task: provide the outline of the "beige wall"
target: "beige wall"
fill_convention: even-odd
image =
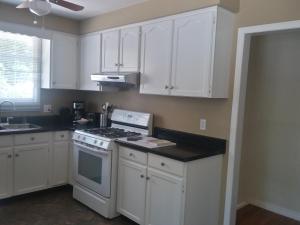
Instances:
[[[28,10],[24,9],[17,9],[13,6],[1,3],[0,4],[0,21],[2,21],[21,24],[25,25],[34,26],[33,24],[34,16]],[[49,15],[50,16],[46,16],[44,20],[44,24],[46,28],[60,31],[69,33],[78,34],[79,32],[79,22],[74,20],[72,20],[57,16]],[[39,25],[36,26],[39,26],[43,23],[42,22],[41,16],[37,18]]]
[[[249,74],[247,92],[244,136],[242,152],[240,188],[239,201],[258,201],[270,203],[281,207],[300,212],[300,178],[299,174],[300,168],[300,122],[299,118],[300,112],[300,106],[299,102],[300,96],[300,78],[299,74],[300,68],[299,60],[300,56],[300,31],[290,33],[276,34],[261,37],[257,37],[252,41]]]

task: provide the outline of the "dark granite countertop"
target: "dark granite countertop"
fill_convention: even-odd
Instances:
[[[19,134],[34,133],[46,132],[65,131],[73,131],[77,129],[84,129],[95,128],[96,126],[97,125],[93,124],[90,123],[86,125],[73,125],[72,121],[67,120],[63,120],[58,116],[34,116],[32,117],[28,117],[26,118],[26,122],[32,124],[37,125],[41,127],[40,129],[30,130],[18,130],[20,131],[14,130],[10,130],[12,131],[6,130],[0,130],[0,136],[7,135]],[[14,123],[20,123],[23,121],[18,121],[17,117],[15,122],[14,120]]]
[[[117,140],[117,143],[123,146],[131,148],[136,150],[159,155],[183,162],[187,162],[195,160],[209,157],[226,153],[226,140],[208,137],[182,132],[159,128],[155,128],[154,136],[161,139],[167,139],[178,144],[175,146],[163,147],[152,149],[147,148],[135,145],[121,140]]]

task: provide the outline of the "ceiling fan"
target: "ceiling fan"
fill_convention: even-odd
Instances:
[[[29,8],[30,12],[31,12],[36,15],[40,16],[44,16],[50,13],[51,11],[51,3],[58,5],[65,8],[69,9],[73,11],[80,11],[84,9],[84,7],[80,5],[75,4],[68,1],[62,0],[25,0],[15,8],[17,8],[21,9],[28,8]]]

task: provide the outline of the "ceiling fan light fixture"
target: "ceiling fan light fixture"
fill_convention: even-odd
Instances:
[[[47,1],[40,0],[36,0],[34,1],[30,1],[29,4],[29,8],[30,12],[31,12],[39,16],[44,16],[50,13],[51,11],[51,4]]]

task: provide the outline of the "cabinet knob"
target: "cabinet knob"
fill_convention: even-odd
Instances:
[[[170,88],[171,90],[174,89],[174,86],[171,86]]]
[[[150,180],[150,177],[146,177],[146,180]]]
[[[61,138],[64,138],[64,135],[61,135]]]
[[[33,137],[31,137],[30,140],[33,141],[36,139]]]
[[[134,157],[134,154],[132,153],[129,154],[130,157]]]
[[[119,64],[119,66],[123,67],[125,65],[123,64]]]
[[[10,154],[6,157],[8,158],[12,158],[12,155]]]
[[[164,161],[163,163],[162,161],[161,166],[163,166],[164,168],[165,164]]]
[[[142,178],[146,177],[144,175],[140,175],[141,179]]]
[[[167,85],[165,85],[165,89],[169,89],[169,86]]]
[[[119,66],[119,64],[117,63],[115,63],[115,66]]]
[[[19,157],[19,154],[17,153],[16,152],[15,157]]]
[[[56,82],[54,81],[51,83],[54,85],[56,85]]]

